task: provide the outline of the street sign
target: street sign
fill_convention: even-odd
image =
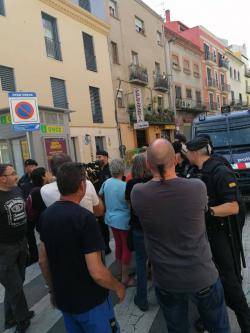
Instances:
[[[144,117],[143,104],[142,93],[140,88],[134,88],[134,95],[135,107],[136,113],[137,123],[141,123],[144,122]]]
[[[40,123],[38,107],[36,93],[32,92],[18,92],[12,93],[12,92],[8,94],[9,98],[9,102],[11,119],[14,131],[36,131],[40,129]]]
[[[134,129],[138,130],[141,129],[148,128],[149,126],[149,122],[147,121],[142,121],[144,122],[139,122],[134,124]]]

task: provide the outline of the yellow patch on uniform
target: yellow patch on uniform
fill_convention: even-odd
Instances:
[[[234,182],[232,182],[227,185],[231,188],[236,187],[236,183]]]

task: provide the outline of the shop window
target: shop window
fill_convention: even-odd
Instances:
[[[143,20],[139,19],[141,18],[135,17],[135,23],[136,31],[139,33],[144,35],[145,33],[144,24]]]
[[[0,15],[5,16],[5,15],[4,0],[0,0]]]
[[[50,57],[60,61],[62,60],[61,51],[61,49],[57,27],[57,23],[56,18],[53,17],[45,13],[42,13],[42,19],[44,32],[44,36],[46,49],[47,57]]]
[[[99,88],[89,86],[91,106],[92,112],[93,122],[96,123],[103,123],[103,117],[101,104],[100,97],[100,93]]]
[[[2,66],[0,66],[0,76],[1,86],[3,91],[16,91],[15,81],[14,76],[14,69],[10,67]]]
[[[51,83],[51,85],[53,101],[54,107],[62,108],[64,109],[68,109],[68,104],[66,90],[65,81],[60,79],[50,77]]]
[[[97,71],[96,57],[95,55],[93,38],[92,36],[88,34],[83,32],[82,34],[83,36],[83,40],[85,55],[86,64],[86,68],[91,71]]]
[[[111,42],[111,46],[112,56],[112,60],[114,64],[119,64],[118,50],[117,43],[116,43],[112,41]]]
[[[79,6],[84,9],[90,12],[91,10],[90,4],[90,0],[79,0]]]
[[[10,150],[7,143],[5,142],[0,142],[0,163],[9,163],[11,162],[10,155]]]
[[[109,8],[110,16],[112,16],[116,18],[118,17],[117,6],[117,2],[113,0],[109,0]]]

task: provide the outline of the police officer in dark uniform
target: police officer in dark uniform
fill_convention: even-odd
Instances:
[[[22,176],[18,182],[18,186],[19,186],[23,194],[24,199],[27,199],[33,186],[32,183],[31,178],[31,174],[34,169],[37,168],[38,164],[35,160],[31,159],[27,159],[24,163],[25,174]]]
[[[172,143],[172,147],[173,146],[175,152],[177,164],[176,167],[176,173],[178,177],[186,178],[188,174],[191,167],[189,161],[186,156],[186,152],[184,150],[183,144],[177,141],[176,141]]]
[[[206,184],[209,198],[209,206],[206,215],[206,220],[207,232],[212,252],[213,258],[219,272],[224,289],[225,297],[227,304],[235,313],[242,333],[250,333],[250,311],[242,288],[241,265],[240,261],[242,246],[238,220],[236,218],[239,211],[237,182],[234,173],[222,162],[211,156],[212,150],[208,139],[201,137],[193,140],[187,143],[188,154],[187,155],[191,164],[196,166],[199,170],[197,174]]]
[[[100,170],[99,174],[98,181],[95,185],[96,192],[99,193],[99,191],[102,185],[107,179],[111,178],[111,173],[109,167],[108,159],[109,157],[108,152],[103,150],[102,151],[98,150],[96,154],[97,161],[98,161],[100,166]],[[107,225],[106,225],[104,221],[104,217],[98,217],[98,221],[101,229],[102,235],[104,239],[105,245],[106,246],[105,253],[106,255],[111,253],[111,250],[109,245],[110,239],[109,229]]]

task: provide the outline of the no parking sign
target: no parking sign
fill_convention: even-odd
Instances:
[[[40,129],[40,122],[38,108],[36,93],[32,92],[17,92],[8,94],[9,98],[9,102],[11,118],[13,127],[15,131],[35,131]]]

